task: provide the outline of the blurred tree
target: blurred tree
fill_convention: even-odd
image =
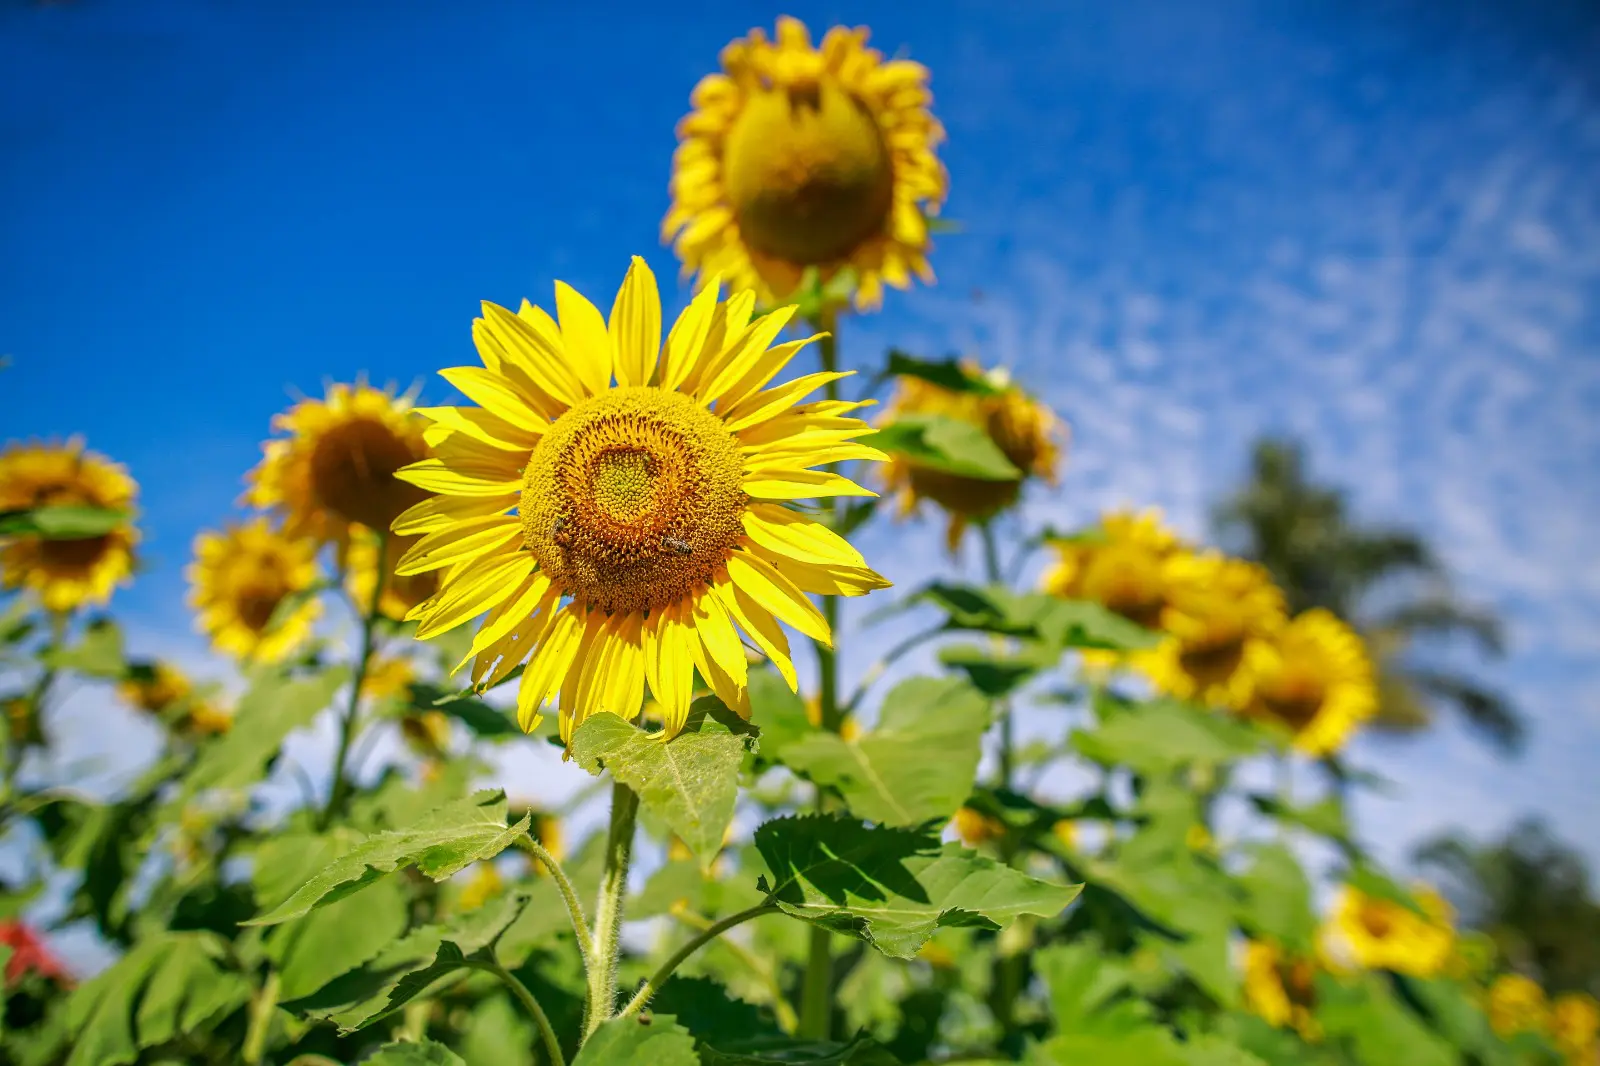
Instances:
[[[1376,727],[1408,733],[1429,727],[1440,704],[1452,707],[1476,730],[1504,752],[1518,749],[1525,733],[1522,719],[1502,694],[1428,659],[1440,639],[1469,637],[1486,653],[1497,655],[1503,650],[1498,619],[1457,599],[1437,558],[1423,540],[1408,530],[1358,525],[1349,515],[1344,491],[1309,480],[1302,445],[1292,440],[1265,437],[1254,444],[1247,480],[1215,508],[1213,519],[1220,541],[1231,551],[1264,564],[1282,588],[1292,612],[1323,606],[1356,626],[1367,640],[1379,672],[1382,701]]]
[[[1577,990],[1600,995],[1600,904],[1591,897],[1588,871],[1581,855],[1560,841],[1536,818],[1517,823],[1499,842],[1479,846],[1457,835],[1445,835],[1422,844],[1414,855],[1419,865],[1442,880],[1447,894],[1458,907],[1463,925],[1486,933],[1509,965],[1540,982],[1551,994]]]

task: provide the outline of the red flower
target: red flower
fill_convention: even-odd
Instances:
[[[13,985],[29,972],[36,972],[45,978],[65,982],[70,978],[65,966],[52,954],[41,937],[19,919],[0,920],[0,943],[13,949],[5,967],[4,980],[7,986]]]

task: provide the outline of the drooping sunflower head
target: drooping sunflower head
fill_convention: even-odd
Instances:
[[[981,430],[1024,476],[1016,480],[988,480],[951,473],[896,455],[890,462],[885,475],[887,486],[898,494],[902,514],[910,513],[923,500],[930,500],[950,514],[949,545],[954,551],[968,521],[983,522],[1016,504],[1026,481],[1033,479],[1056,482],[1062,424],[1053,411],[1017,386],[1002,367],[983,372],[974,362],[962,365],[969,379],[983,387],[967,391],[948,388],[916,376],[901,376],[883,416],[885,422],[916,415],[937,415],[965,422]]]
[[[1373,668],[1360,637],[1330,612],[1315,608],[1298,615],[1268,641],[1256,667],[1250,714],[1288,729],[1296,748],[1316,757],[1340,750],[1358,726],[1376,713],[1378,700]]]
[[[1246,1003],[1250,1010],[1274,1027],[1295,1029],[1308,1043],[1321,1040],[1322,1030],[1315,1017],[1317,967],[1313,958],[1290,955],[1277,945],[1266,941],[1250,940],[1245,943],[1244,970],[1244,991]]]
[[[401,471],[400,477],[436,495],[399,516],[393,532],[420,538],[396,564],[400,576],[442,571],[439,591],[410,612],[422,640],[488,613],[471,646],[474,683],[488,685],[525,662],[518,698],[519,721],[531,731],[546,701],[558,698],[563,739],[588,715],[608,710],[633,719],[650,689],[671,735],[683,728],[696,671],[728,706],[747,711],[747,660],[740,633],[772,660],[792,688],[797,684],[781,622],[821,641],[832,637],[807,593],[858,595],[888,585],[845,540],[787,504],[799,499],[872,493],[838,475],[811,468],[847,459],[882,460],[883,453],[851,441],[870,427],[846,414],[861,405],[833,400],[802,403],[810,393],[846,375],[828,372],[770,384],[810,338],[772,345],[795,310],[789,307],[752,321],[752,291],[720,301],[716,285],[703,289],[663,338],[655,277],[636,257],[607,318],[573,289],[557,284],[555,317],[525,302],[518,313],[487,303],[473,333],[483,365],[445,370],[441,375],[477,405],[423,409],[437,454]]]
[[[1042,583],[1044,590],[1065,598],[1091,600],[1147,628],[1159,628],[1184,567],[1173,565],[1191,551],[1164,523],[1159,510],[1149,509],[1138,513],[1121,509],[1103,514],[1098,528],[1073,539],[1052,542],[1057,561],[1045,573]]]
[[[428,455],[423,423],[414,416],[410,398],[359,382],[330,384],[324,399],[304,399],[273,419],[273,428],[285,434],[263,444],[264,458],[251,473],[245,499],[252,506],[277,510],[288,533],[324,541],[342,541],[353,523],[375,530],[386,530],[395,517],[424,495],[394,476],[397,470]]]
[[[379,611],[383,616],[396,621],[403,620],[416,606],[438,592],[439,574],[430,571],[401,577],[394,572],[395,563],[415,544],[417,538],[391,535],[384,539],[385,574],[383,587],[379,602]],[[371,600],[378,574],[378,538],[370,531],[359,529],[352,532],[343,554],[346,575],[345,586],[352,601],[364,612]]]
[[[793,295],[809,267],[825,282],[847,269],[855,274],[857,307],[877,307],[885,284],[906,289],[913,274],[930,283],[928,217],[936,214],[946,195],[947,176],[935,152],[945,133],[930,111],[927,68],[903,58],[888,61],[866,45],[868,31],[834,26],[814,48],[804,23],[782,16],[772,41],[759,28],[728,46],[721,55],[722,72],[705,76],[690,95],[694,110],[680,123],[671,185],[672,205],[663,223],[663,240],[671,241],[687,272],[722,276],[737,289],[752,288],[768,302]]]
[[[1162,627],[1168,635],[1157,647],[1134,654],[1131,661],[1161,690],[1177,697],[1242,711],[1248,707],[1264,643],[1285,625],[1283,595],[1262,566],[1214,553],[1180,555],[1173,563],[1168,606],[1162,613]]]
[[[1492,1029],[1501,1036],[1510,1036],[1520,1032],[1541,1032],[1546,1028],[1550,1017],[1550,1007],[1543,990],[1536,982],[1522,974],[1512,972],[1497,976],[1489,987],[1486,1006]]]
[[[134,567],[133,547],[139,538],[131,520],[138,487],[122,466],[86,449],[82,440],[75,437],[64,444],[49,443],[12,444],[0,453],[0,512],[51,507],[81,506],[128,512],[129,520],[100,535],[71,539],[46,539],[36,536],[18,536],[0,541],[0,585],[33,590],[48,611],[65,611],[108,602],[115,588],[128,582]]]
[[[317,579],[316,544],[307,538],[291,536],[262,518],[258,518],[217,531],[200,533],[195,542],[195,557],[187,571],[190,588],[189,603],[198,611],[197,626],[209,636],[215,648],[239,658],[263,662],[279,662],[307,638],[320,611],[320,601],[308,596],[274,626],[275,616],[284,600],[311,587]]]
[[[1341,889],[1328,931],[1335,957],[1369,969],[1380,969],[1420,977],[1436,976],[1448,964],[1455,936],[1452,907],[1434,890],[1422,885],[1411,892],[1422,913],[1397,901],[1368,894],[1348,884]]]

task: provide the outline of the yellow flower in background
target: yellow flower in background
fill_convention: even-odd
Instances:
[[[494,861],[480,861],[474,865],[472,873],[457,898],[457,905],[460,911],[470,911],[478,909],[503,893],[506,885]]]
[[[1423,913],[1418,913],[1398,902],[1370,895],[1348,884],[1341,889],[1328,931],[1335,957],[1369,969],[1381,969],[1424,978],[1440,973],[1448,964],[1455,939],[1452,908],[1437,892],[1423,885],[1411,893]]]
[[[1071,819],[1059,819],[1053,823],[1051,829],[1052,835],[1064,846],[1070,849],[1077,849],[1080,845],[1081,832],[1077,822]]]
[[[1283,596],[1262,566],[1214,553],[1180,557],[1174,562],[1169,606],[1161,619],[1168,637],[1153,649],[1136,653],[1130,661],[1160,689],[1179,698],[1242,711],[1248,708],[1264,643],[1285,625]]]
[[[436,758],[448,752],[451,733],[450,717],[436,709],[422,712],[405,714],[399,720],[401,735],[408,748],[423,758]]]
[[[691,93],[692,112],[680,122],[671,183],[672,204],[661,229],[689,273],[721,277],[736,289],[753,289],[768,303],[794,294],[807,268],[816,268],[824,284],[844,269],[854,272],[856,306],[869,309],[881,303],[883,284],[908,289],[912,274],[931,284],[929,216],[936,214],[946,195],[947,176],[934,151],[945,133],[929,111],[928,70],[903,58],[888,61],[866,45],[868,30],[833,27],[816,49],[803,22],[782,16],[772,41],[758,28],[727,46],[721,54],[722,73],[705,76]]]
[[[1064,598],[1090,600],[1147,628],[1159,629],[1184,568],[1180,560],[1188,559],[1191,550],[1164,524],[1159,510],[1149,509],[1138,513],[1122,510],[1104,513],[1097,529],[1080,538],[1052,542],[1057,558],[1041,582],[1045,591]]]
[[[1255,686],[1248,713],[1289,729],[1295,748],[1315,757],[1340,751],[1358,727],[1377,712],[1378,696],[1373,667],[1361,637],[1327,610],[1313,609],[1296,616],[1285,628],[1265,644],[1255,666]]]
[[[209,636],[214,647],[235,657],[273,663],[284,658],[309,637],[321,606],[315,597],[305,597],[275,628],[270,625],[281,602],[312,587],[317,578],[315,542],[289,536],[260,517],[241,524],[231,524],[221,531],[200,533],[195,542],[195,558],[185,573],[191,586],[189,604],[198,611],[197,627]]]
[[[35,536],[16,536],[0,541],[0,586],[33,590],[48,611],[65,611],[108,602],[115,588],[128,583],[134,568],[133,548],[139,537],[130,520],[99,536],[67,540],[48,540]],[[85,449],[83,440],[76,437],[64,443],[11,444],[0,455],[0,512],[48,507],[82,506],[132,513],[138,489],[124,467]]]
[[[1543,989],[1530,978],[1518,973],[1508,973],[1497,976],[1488,989],[1487,1012],[1494,1031],[1501,1036],[1510,1036],[1520,1032],[1539,1032],[1544,1030],[1549,1020],[1549,1006]]]
[[[947,970],[954,969],[957,963],[956,956],[950,948],[934,939],[930,939],[924,943],[918,951],[918,957],[936,969]]]
[[[374,699],[384,699],[405,694],[417,676],[415,664],[408,658],[376,654],[369,661],[362,685],[363,696]]]
[[[815,693],[804,697],[803,706],[807,720],[813,727],[822,728],[821,700]],[[839,737],[847,742],[857,740],[863,732],[858,720],[852,715],[846,715],[839,724]]]
[[[166,662],[155,662],[146,673],[138,673],[119,683],[118,692],[122,699],[133,706],[153,714],[160,714],[189,699],[193,692],[193,683],[180,669]]]
[[[288,435],[268,440],[263,446],[264,458],[251,473],[245,501],[254,507],[279,511],[287,534],[340,543],[353,522],[375,530],[386,530],[395,517],[424,496],[415,487],[395,478],[395,471],[428,455],[423,423],[413,415],[411,399],[359,382],[330,384],[324,400],[306,398],[273,418],[273,429]]]
[[[416,543],[417,537],[402,537],[391,535],[386,540],[384,553],[388,570],[379,604],[380,614],[392,620],[401,621],[418,605],[438,592],[439,574],[432,572],[403,576],[394,574],[395,563]],[[364,612],[371,601],[374,584],[377,578],[378,538],[366,529],[353,530],[344,554],[346,576],[345,587],[352,601]]]
[[[912,513],[924,499],[931,501],[946,511],[950,519],[946,542],[952,553],[958,546],[968,523],[986,521],[1017,503],[1025,481],[1031,477],[1055,484],[1059,457],[1058,439],[1064,427],[1052,410],[1017,387],[1002,367],[983,372],[974,362],[963,364],[968,377],[985,382],[987,391],[956,391],[915,376],[901,376],[883,418],[884,423],[909,415],[940,415],[964,422],[979,428],[1023,475],[1019,480],[997,481],[962,476],[918,464],[898,454],[892,457],[884,477],[890,490],[897,494],[902,516]]]
[[[471,646],[474,684],[493,684],[524,661],[517,715],[525,731],[537,726],[545,702],[558,696],[563,740],[587,715],[610,711],[632,720],[640,711],[647,687],[661,706],[667,738],[683,728],[697,669],[727,706],[748,714],[747,663],[740,631],[774,663],[793,690],[798,685],[781,622],[822,642],[833,638],[810,593],[856,596],[889,585],[846,540],[785,504],[799,499],[872,493],[839,475],[810,468],[849,459],[883,459],[883,453],[850,440],[870,427],[846,415],[860,403],[800,401],[842,374],[815,374],[767,387],[811,337],[769,347],[795,311],[787,307],[751,322],[755,294],[745,291],[720,303],[715,284],[700,293],[663,338],[657,282],[644,261],[635,257],[607,320],[587,299],[558,282],[557,319],[525,302],[518,314],[487,302],[473,329],[483,366],[446,369],[441,375],[480,406],[423,409],[437,457],[411,465],[398,476],[436,494],[396,520],[395,533],[422,536],[396,567],[401,576],[443,570],[440,592],[411,612],[423,640],[488,613]]]
[[[952,824],[963,843],[974,848],[1005,835],[1006,827],[1001,821],[971,807],[963,806],[957,810],[952,819]]]
[[[196,736],[210,736],[226,734],[231,728],[234,720],[232,712],[208,700],[194,701],[183,723],[183,729]]]
[[[1566,1056],[1569,1066],[1593,1066],[1600,1061],[1600,1006],[1593,996],[1583,993],[1566,993],[1555,998],[1550,1006],[1548,1031],[1557,1048]]]
[[[1316,1000],[1315,979],[1318,968],[1312,958],[1292,957],[1275,944],[1252,940],[1245,943],[1244,970],[1244,993],[1246,1005],[1251,1011],[1276,1028],[1294,1028],[1308,1043],[1321,1040],[1322,1030],[1314,1015]]]

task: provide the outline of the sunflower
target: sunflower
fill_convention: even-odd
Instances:
[[[324,542],[343,542],[352,523],[385,531],[396,516],[425,495],[412,486],[395,478],[395,471],[430,454],[424,439],[424,423],[414,416],[410,397],[378,389],[360,381],[354,384],[330,384],[323,400],[306,398],[273,418],[273,428],[288,435],[266,441],[263,459],[251,473],[244,501],[252,506],[279,511],[287,534],[308,537]]]
[[[139,536],[130,522],[123,522],[102,535],[72,539],[46,539],[35,536],[17,536],[0,545],[0,586],[33,589],[46,609],[59,612],[108,602],[114,589],[130,580],[134,564],[132,549]],[[138,489],[124,467],[86,449],[82,440],[74,437],[64,444],[50,443],[13,444],[0,454],[0,512],[26,510],[44,507],[85,506],[131,513]]]
[[[374,699],[385,699],[405,694],[417,675],[414,663],[405,657],[382,655],[374,655],[369,662],[362,683],[363,696]]]
[[[657,283],[643,260],[634,258],[607,320],[574,289],[557,284],[558,320],[525,302],[519,314],[487,302],[473,329],[483,366],[444,370],[442,376],[480,406],[424,409],[441,433],[435,440],[437,457],[408,466],[398,476],[436,494],[396,519],[394,533],[422,536],[395,567],[401,577],[442,569],[441,590],[411,612],[423,640],[489,612],[469,651],[474,684],[493,684],[525,660],[518,698],[519,723],[531,732],[546,701],[558,696],[562,740],[589,714],[610,711],[630,720],[640,712],[647,686],[661,706],[667,738],[684,726],[697,670],[724,703],[748,714],[747,661],[739,631],[773,661],[792,689],[798,684],[781,621],[820,642],[831,642],[829,627],[806,593],[860,595],[888,585],[842,537],[785,504],[803,498],[873,494],[841,476],[810,468],[847,459],[884,459],[882,452],[850,441],[870,427],[845,415],[861,404],[827,400],[795,405],[843,373],[820,373],[765,387],[812,337],[768,347],[795,312],[790,306],[751,322],[753,291],[719,302],[717,285],[707,286],[675,322],[663,344]]]
[[[1361,638],[1329,611],[1315,608],[1298,615],[1268,643],[1258,658],[1250,714],[1282,726],[1292,734],[1294,747],[1310,755],[1323,756],[1341,749],[1358,726],[1376,713],[1378,700],[1373,668]]]
[[[1314,1015],[1316,996],[1315,979],[1318,967],[1312,958],[1292,956],[1272,942],[1251,940],[1245,943],[1244,972],[1244,993],[1246,1003],[1250,1010],[1276,1028],[1294,1028],[1308,1043],[1321,1040],[1322,1030]]]
[[[1505,1038],[1520,1032],[1539,1032],[1544,1030],[1549,1020],[1549,1006],[1544,991],[1536,982],[1519,973],[1508,973],[1497,976],[1488,989],[1487,1012],[1494,1031]]]
[[[118,684],[118,691],[124,701],[146,712],[159,715],[187,701],[193,693],[193,683],[181,670],[165,662],[155,662],[148,670],[135,673]]]
[[[1260,565],[1211,553],[1179,557],[1172,566],[1170,600],[1161,622],[1168,637],[1152,649],[1135,653],[1131,661],[1161,690],[1177,697],[1242,711],[1248,707],[1265,645],[1285,624],[1283,595]]]
[[[400,733],[407,747],[418,756],[429,759],[436,759],[448,752],[451,733],[449,717],[437,709],[403,715],[400,719]]]
[[[1148,509],[1138,513],[1120,510],[1104,513],[1097,528],[1080,537],[1052,541],[1058,559],[1043,577],[1043,590],[1064,598],[1091,600],[1147,628],[1159,629],[1179,579],[1191,550],[1163,522],[1160,510]]]
[[[221,532],[202,532],[195,541],[195,559],[186,572],[191,588],[189,603],[198,611],[198,627],[209,636],[215,648],[240,658],[264,662],[278,662],[308,637],[321,608],[316,598],[307,596],[275,627],[271,625],[282,601],[311,587],[317,579],[315,543],[274,528],[262,517],[244,523],[230,525]]]
[[[194,736],[221,735],[227,733],[232,727],[234,719],[231,711],[209,700],[202,699],[193,702],[182,724],[182,729]]]
[[[772,42],[757,28],[721,52],[722,73],[707,75],[691,93],[692,112],[680,122],[671,183],[672,204],[661,229],[690,274],[720,275],[736,289],[752,288],[768,303],[795,293],[806,270],[815,268],[822,284],[847,270],[854,274],[856,306],[869,309],[881,303],[883,284],[908,289],[912,274],[931,284],[929,222],[945,198],[948,178],[934,151],[945,133],[929,111],[928,70],[906,59],[889,60],[866,46],[868,30],[832,27],[816,49],[803,22],[782,16]]]
[[[984,433],[1023,475],[1021,479],[1005,481],[989,480],[949,473],[897,455],[890,460],[885,477],[890,490],[897,492],[902,516],[912,513],[925,498],[948,512],[947,546],[955,552],[968,522],[984,522],[1017,503],[1025,480],[1033,478],[1056,483],[1061,423],[1050,408],[1034,399],[1012,382],[1003,367],[983,372],[973,362],[962,367],[969,378],[984,385],[980,391],[957,391],[914,376],[901,376],[883,417],[885,422],[916,415],[942,415],[974,426]]]
[[[951,823],[961,841],[969,847],[976,848],[989,841],[998,839],[1005,835],[1006,827],[1001,821],[974,808],[964,805],[956,811]]]
[[[1441,972],[1449,961],[1455,934],[1452,926],[1453,910],[1436,891],[1423,886],[1412,892],[1421,914],[1394,900],[1369,895],[1348,884],[1341,890],[1328,932],[1335,956],[1369,969],[1382,969],[1418,977],[1431,977]]]
[[[1565,1055],[1570,1066],[1591,1066],[1600,1061],[1600,1006],[1592,995],[1576,992],[1557,996],[1552,1003],[1549,1014],[1549,1034],[1559,1050]]]
[[[384,556],[388,572],[385,576],[383,591],[379,601],[379,612],[385,617],[395,621],[403,620],[411,610],[438,592],[438,573],[428,572],[403,577],[394,574],[394,563],[416,543],[417,538],[390,535],[384,539]],[[352,600],[364,614],[371,601],[374,583],[377,577],[378,537],[365,529],[352,530],[343,558],[346,576],[345,589]]]

